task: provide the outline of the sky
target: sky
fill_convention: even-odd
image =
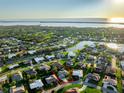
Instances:
[[[0,19],[33,19],[50,18],[124,18],[124,0],[0,0]]]

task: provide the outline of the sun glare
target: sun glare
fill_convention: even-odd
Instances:
[[[124,23],[124,18],[112,18],[111,17],[110,22],[115,23]]]
[[[124,0],[110,0],[113,2],[117,4],[119,3],[123,3],[124,1]]]
[[[108,45],[106,46],[112,49],[118,49],[118,45],[114,43],[105,44]]]

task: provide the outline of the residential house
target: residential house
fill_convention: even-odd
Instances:
[[[23,85],[19,87],[14,86],[10,88],[10,93],[25,93],[25,89]]]
[[[22,76],[21,72],[19,72],[12,75],[12,81],[17,81],[17,82],[21,80],[22,80]]]
[[[94,65],[96,58],[96,56],[90,55],[87,60],[88,63],[92,65]]]
[[[103,78],[103,83],[105,83],[115,86],[117,85],[117,81],[116,78],[110,77],[112,76],[105,75],[104,80]]]
[[[69,67],[73,67],[74,63],[72,61],[68,61],[67,63],[66,61],[66,66]]]
[[[2,89],[0,89],[0,93],[4,93]]]
[[[120,60],[124,60],[124,54],[122,55],[120,55]]]
[[[116,71],[116,68],[115,68],[111,66],[107,66],[106,71],[105,70],[106,74],[110,74],[115,75]]]
[[[5,46],[3,50],[3,54],[7,54],[11,52],[10,48],[6,45]],[[6,48],[5,49],[5,47],[6,47]]]
[[[124,80],[122,80],[122,85],[124,91]]]
[[[103,56],[100,56],[97,60],[97,61],[99,64],[102,63],[106,63],[107,62],[107,58]]]
[[[77,55],[73,52],[71,50],[68,54],[68,58],[71,58],[76,56]]]
[[[19,67],[19,64],[15,64],[10,66],[9,67],[10,70],[15,68]]]
[[[100,75],[96,73],[91,74],[93,73],[89,73],[87,76],[88,79],[98,81],[100,80]]]
[[[94,72],[99,73],[103,72],[104,71],[103,67],[104,68],[102,65],[101,66],[97,66],[94,70]]]
[[[30,60],[23,63],[23,64],[27,66],[31,66],[32,64],[32,60]]]
[[[36,50],[30,50],[29,49],[28,54],[32,55],[37,52],[36,51]]]
[[[29,69],[29,70],[24,71],[27,75],[34,76],[36,76],[37,72],[33,69]]]
[[[0,63],[0,67],[4,66],[4,64],[1,60]]]
[[[53,60],[55,57],[55,55],[46,55],[46,58],[49,60]]]
[[[6,84],[4,83],[9,82],[9,80],[7,76],[4,76],[0,77],[0,84]]]
[[[64,54],[60,53],[58,53],[57,56],[58,59],[64,58]]]
[[[46,71],[50,70],[51,67],[47,65],[42,65],[38,68],[42,71]]]
[[[9,59],[11,60],[6,61],[6,64],[12,65],[10,64],[15,64],[13,60]]]
[[[122,78],[124,78],[124,71],[122,69]]]
[[[124,71],[124,61],[121,61],[120,65],[121,64],[122,71],[123,69]]]
[[[56,83],[56,85],[58,81],[56,76],[54,75],[52,75],[46,78],[45,79],[45,80],[47,83],[48,84]]]
[[[90,55],[89,54],[88,59],[89,61],[93,61],[96,60],[96,56]]]
[[[43,57],[38,57],[34,58],[35,62],[38,63],[39,63],[45,60],[45,58]]]
[[[81,53],[78,57],[78,61],[79,60],[81,61],[85,59],[85,54]]]
[[[73,88],[72,88],[68,90],[64,93],[79,93],[78,90],[79,89]]]
[[[10,59],[16,56],[16,54],[8,54],[8,58]]]
[[[74,79],[81,79],[79,78],[83,77],[83,70],[73,70],[72,75]]]
[[[98,51],[95,47],[92,51],[92,54],[97,54],[98,52]]]
[[[105,71],[107,65],[106,61],[103,57],[99,57],[96,62],[95,61],[96,66],[94,70],[96,71],[94,72],[100,73]]]
[[[59,70],[63,69],[63,65],[59,64],[61,63],[55,62],[54,63],[53,62],[51,66],[54,67],[58,68],[56,69]]]
[[[83,62],[79,62],[77,65],[77,68],[82,69],[86,69],[87,65],[82,63]]]
[[[59,71],[58,72],[58,76],[60,80],[61,78],[61,80],[65,78],[68,74],[69,73],[65,70],[61,70]]]
[[[30,85],[30,89],[38,89],[43,87],[44,85],[40,79],[38,80],[36,80],[31,83],[30,83],[29,87]]]

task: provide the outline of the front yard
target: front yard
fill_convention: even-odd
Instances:
[[[81,88],[83,86],[80,84],[72,84],[68,86],[66,86],[63,88],[59,89],[56,93],[64,93],[68,90],[74,88]]]
[[[88,87],[83,91],[80,93],[102,93],[101,90],[100,90],[93,88]]]

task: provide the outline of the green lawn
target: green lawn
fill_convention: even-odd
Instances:
[[[66,63],[64,62],[67,62],[67,60],[61,60],[59,61],[62,65]]]
[[[66,86],[63,88],[59,89],[56,93],[63,93],[69,89],[74,88],[78,88],[76,87],[81,88],[83,86],[79,84],[72,84],[67,86]]]
[[[117,84],[117,88],[119,92],[120,93],[124,93],[122,92],[122,88],[121,75],[121,69],[118,68],[117,71],[116,75],[118,83]]]
[[[102,93],[101,90],[100,90],[93,88],[87,87],[86,90],[81,92],[82,93]]]

